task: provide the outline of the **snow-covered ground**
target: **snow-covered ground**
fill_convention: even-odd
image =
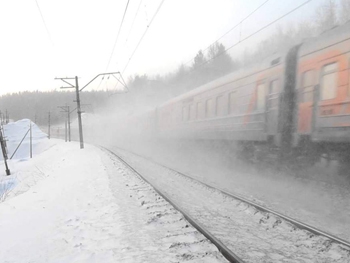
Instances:
[[[124,143],[114,144],[152,159],[164,165],[175,169],[226,191],[243,196],[273,210],[274,210],[344,239],[350,242],[350,178],[342,175],[338,175],[335,171],[319,164],[310,171],[304,171],[300,174],[295,174],[282,171],[263,165],[248,165],[221,151],[209,145],[199,145],[189,141],[179,142],[169,142],[157,143],[134,140]],[[113,149],[113,141],[103,142],[106,147]]]
[[[288,222],[271,214],[259,211],[247,204],[206,187],[175,172],[144,158],[123,150],[113,149],[117,154],[121,156],[154,185],[168,196],[213,234],[230,249],[246,262],[333,262],[346,263],[350,262],[350,247],[331,242],[328,238],[312,234],[312,233],[294,226]]]
[[[42,145],[42,151],[36,151],[32,159],[18,155],[19,158],[10,162],[11,176],[6,176],[3,161],[0,170],[0,184],[3,190],[0,205],[0,262],[198,262],[226,262],[216,248],[199,233],[171,206],[157,194],[150,187],[131,172],[110,154],[94,146],[86,145],[84,150],[79,150],[79,144],[75,142],[69,143],[54,139],[48,140],[44,136],[36,141]],[[5,135],[10,138],[10,132]],[[12,181],[16,184],[7,183]]]

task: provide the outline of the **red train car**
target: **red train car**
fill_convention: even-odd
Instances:
[[[295,122],[294,145],[311,145],[324,152],[341,154],[345,156],[349,154],[350,132],[350,84],[349,80],[350,76],[350,23],[329,31],[316,38],[304,43],[300,48],[298,55],[297,80],[296,92],[298,97]]]
[[[348,24],[327,32],[318,37],[310,39],[299,45],[265,60],[204,85],[169,101],[157,107],[154,125],[158,136],[170,138],[176,138],[237,141],[245,150],[253,151],[259,147],[280,150],[281,156],[300,155],[310,155],[311,150],[314,156],[322,153],[328,153],[347,154],[350,141],[350,86],[349,81],[350,55],[350,26]]]

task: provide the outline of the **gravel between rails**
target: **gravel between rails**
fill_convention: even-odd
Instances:
[[[112,150],[131,164],[158,188],[163,191],[182,207],[189,211],[191,215],[227,246],[246,262],[350,262],[350,247],[331,242],[328,238],[315,235],[305,230],[300,230],[293,225],[269,213],[261,212],[249,205],[193,181],[175,172],[154,163],[148,160],[119,149]]]
[[[125,222],[125,227],[134,227],[138,225],[140,229],[136,231],[141,235],[137,238],[133,237],[130,238],[137,241],[129,249],[129,258],[123,258],[132,262],[189,262],[193,263],[198,262],[208,263],[217,262],[228,262],[221,254],[213,244],[199,232],[170,204],[159,195],[155,191],[149,184],[144,181],[114,156],[109,153],[107,153],[122,176],[116,176],[113,174],[109,174],[110,185],[114,195],[118,198],[119,195],[125,195],[125,191],[130,198],[130,200],[123,209],[127,209],[139,207],[140,211],[140,216],[136,218],[130,218],[130,222],[134,223]],[[120,184],[125,185],[126,189],[123,193],[117,191],[113,191],[113,185],[116,185],[117,190]],[[127,234],[134,235],[135,229],[126,230]],[[150,233],[154,238],[149,237]],[[157,229],[156,233],[153,229]],[[148,220],[144,221],[145,217]]]

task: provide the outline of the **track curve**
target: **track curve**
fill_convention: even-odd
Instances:
[[[102,148],[114,155],[117,158],[131,170],[146,182],[154,188],[154,190],[168,202],[186,218],[192,226],[193,226],[207,238],[215,245],[222,254],[229,262],[236,263],[244,263],[244,261],[228,248],[218,239],[204,227],[192,217],[183,209],[172,200],[169,196],[162,192],[153,184],[148,180],[139,172],[134,168],[125,160],[121,157],[112,151],[104,147]]]

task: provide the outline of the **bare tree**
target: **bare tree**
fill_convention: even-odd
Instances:
[[[339,19],[341,24],[343,24],[349,21],[350,21],[350,0],[342,0],[340,4],[340,17]]]
[[[337,22],[337,14],[336,10],[337,8],[335,0],[326,0],[321,6],[317,8],[316,13],[315,21],[318,32],[323,32],[328,30],[336,26]]]

